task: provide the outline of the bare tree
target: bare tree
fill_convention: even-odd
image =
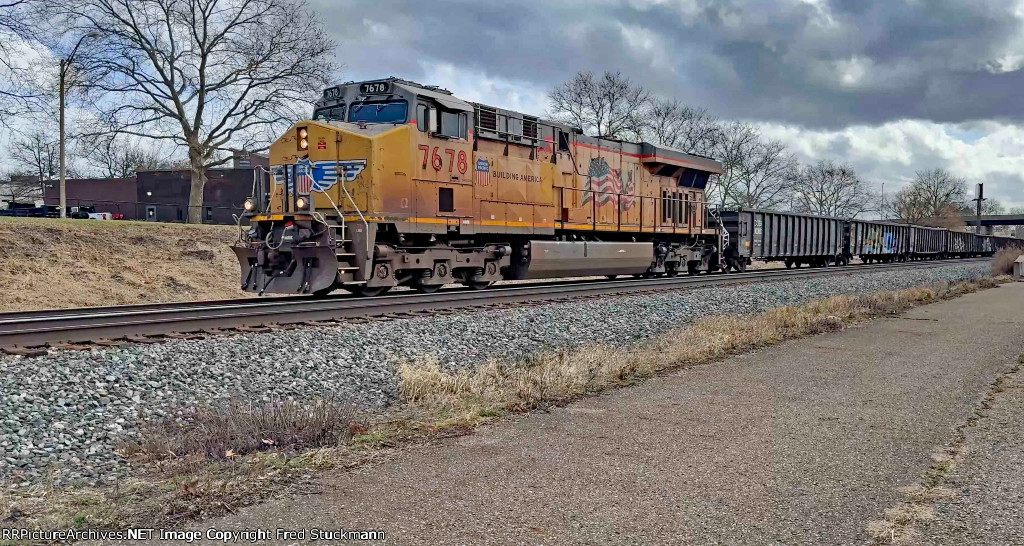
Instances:
[[[983,202],[982,213],[986,215],[1000,215],[1005,213],[1005,210],[1002,204],[998,200],[992,199],[988,199]]]
[[[709,201],[716,201],[726,208],[753,208],[776,209],[790,200],[791,184],[798,165],[797,160],[780,141],[764,141],[754,127],[736,121],[723,127],[720,142],[715,155],[723,164],[723,172],[716,185],[708,189]]]
[[[34,100],[42,96],[39,91],[33,88],[30,68],[22,63],[23,49],[27,44],[27,38],[32,35],[29,14],[30,0],[0,0],[0,127],[10,127],[10,119],[31,110]]]
[[[946,227],[954,218],[960,219],[962,210],[967,207],[968,184],[965,179],[953,175],[941,168],[931,170],[917,171],[915,180],[910,185],[897,192],[891,206],[893,216],[901,221]]]
[[[821,160],[815,164],[806,166],[797,172],[792,185],[794,204],[793,211],[842,218],[852,218],[863,212],[870,210],[876,199],[868,184],[857,176],[855,170],[849,165],[837,165],[831,160]]]
[[[0,174],[0,201],[4,201],[10,203],[31,203],[41,198],[42,186],[34,173],[6,172]]]
[[[649,102],[651,94],[641,86],[635,85],[619,72],[606,72],[598,78],[591,71],[578,73],[567,81],[555,87],[548,96],[553,118],[582,129],[590,135],[621,139],[639,139],[643,128],[642,112]]]
[[[24,173],[31,174],[39,182],[51,179],[58,174],[59,164],[58,141],[51,133],[40,130],[35,130],[15,139],[10,146],[9,154],[15,165],[19,166]]]
[[[642,137],[650,142],[692,153],[703,155],[713,154],[721,138],[722,129],[718,120],[703,108],[692,108],[675,99],[653,99],[642,113]]]
[[[89,162],[103,177],[114,178],[133,178],[139,170],[153,170],[171,167],[168,157],[159,146],[143,146],[124,138],[120,138],[115,135],[104,138],[92,144],[90,152],[87,154]]]
[[[307,115],[304,110],[326,85],[334,71],[334,44],[303,0],[52,0],[52,6],[78,34],[98,35],[83,63],[95,77],[94,90],[102,94],[95,105],[103,120],[119,134],[174,142],[188,150],[191,174],[188,222],[200,223],[207,168],[227,162],[231,155],[218,152],[240,150],[263,151],[284,126]]]
[[[1015,206],[1009,208],[1006,213],[1009,214],[1018,214],[1016,215],[1024,214],[1024,206]]]

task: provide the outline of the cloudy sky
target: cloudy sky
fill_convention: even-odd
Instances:
[[[578,70],[618,70],[661,95],[676,97],[691,105],[705,107],[721,118],[755,122],[771,137],[784,140],[803,161],[827,158],[848,162],[889,193],[913,178],[915,170],[942,166],[974,182],[986,182],[986,194],[1008,205],[1024,206],[1024,0],[649,0],[471,1],[310,0],[338,42],[344,80],[370,79],[392,75],[446,87],[464,98],[541,115],[547,109],[546,92]]]

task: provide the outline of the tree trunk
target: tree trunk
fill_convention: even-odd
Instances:
[[[187,217],[187,223],[194,224],[201,224],[203,221],[204,189],[207,179],[204,159],[202,153],[190,147],[189,154],[191,180],[188,212]]]

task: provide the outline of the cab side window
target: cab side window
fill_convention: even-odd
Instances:
[[[417,127],[419,131],[424,132],[428,131],[428,111],[428,107],[424,104],[418,104],[416,108],[416,117]]]
[[[439,122],[438,133],[452,138],[466,138],[467,134],[467,118],[465,112],[459,112],[439,111]]]

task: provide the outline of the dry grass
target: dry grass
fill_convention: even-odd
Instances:
[[[331,400],[318,400],[307,403],[288,401],[260,404],[233,400],[224,404],[180,412],[177,419],[143,424],[139,441],[123,444],[120,451],[133,462],[133,475],[106,488],[57,489],[41,484],[29,489],[0,490],[0,520],[14,515],[11,525],[46,529],[79,528],[109,528],[170,526],[185,520],[222,514],[285,491],[312,487],[315,472],[335,467],[358,464],[375,454],[346,447],[355,434],[366,430],[354,421],[355,412],[351,406]]]
[[[344,445],[352,436],[353,429],[357,429],[356,411],[352,405],[329,399],[321,399],[305,402],[287,400],[260,402],[232,399],[222,404],[178,410],[175,418],[141,422],[139,437],[122,445],[120,451],[127,456],[148,461],[201,455],[214,460],[237,457],[260,451],[277,450],[297,450]]]
[[[432,361],[410,363],[400,366],[401,396],[419,420],[429,415],[440,426],[472,425],[487,418],[548,404],[562,403],[574,397],[621,385],[674,368],[703,364],[798,337],[839,330],[846,325],[875,316],[901,312],[918,305],[963,294],[994,285],[995,281],[985,280],[974,283],[960,283],[859,297],[841,296],[797,306],[773,309],[756,316],[719,316],[697,320],[692,326],[668,333],[640,347],[624,348],[597,346],[544,355],[525,365],[513,366],[494,362],[472,370],[454,373],[446,371]]]
[[[1016,259],[1024,253],[1024,249],[1017,247],[1003,248],[995,254],[992,261],[991,270],[993,275],[1012,275],[1013,271],[1013,265]]]
[[[0,221],[0,311],[32,310],[36,309],[231,298],[240,296],[237,261],[229,246],[236,236],[236,228],[231,226],[164,224],[139,222],[11,218],[3,217]]]

